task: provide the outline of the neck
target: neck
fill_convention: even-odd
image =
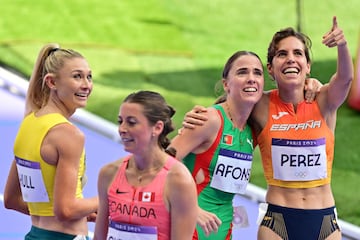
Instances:
[[[278,86],[278,90],[279,96],[281,100],[287,103],[291,103],[295,105],[304,100],[304,87],[306,87],[302,84],[300,85],[296,85],[282,86]]]
[[[226,101],[224,104],[225,106],[225,110],[233,125],[233,126],[242,130],[245,128],[247,121],[247,120],[250,115],[252,108],[250,110],[244,107],[236,106],[237,105],[232,105],[230,101]]]
[[[74,114],[75,110],[66,109],[63,105],[56,103],[58,102],[54,102],[50,100],[49,101],[49,102],[37,112],[42,115],[53,113],[58,113],[62,115],[68,119]]]
[[[144,170],[155,168],[159,166],[159,165],[163,165],[163,164],[165,161],[166,160],[164,156],[167,156],[167,154],[159,149],[154,151],[148,152],[145,154],[138,155],[138,154],[133,155],[133,165],[136,170],[141,171],[146,171]]]
[[[141,158],[143,159],[141,159],[133,157],[132,166],[135,175],[138,182],[139,183],[140,183],[146,178],[156,175],[156,173],[164,166],[166,159],[162,156],[164,155],[160,155],[155,158],[150,158],[153,160]]]

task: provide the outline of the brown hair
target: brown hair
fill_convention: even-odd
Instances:
[[[259,56],[255,53],[251,51],[248,51],[242,50],[236,52],[231,56],[228,59],[224,66],[222,74],[222,79],[226,79],[232,67],[234,62],[240,57],[246,55],[254,56],[259,59],[260,63],[262,62]],[[222,82],[220,79],[215,86],[215,93],[218,94],[219,92],[223,92],[222,83]],[[222,95],[215,100],[215,104],[218,104],[226,101],[227,95],[226,97],[226,93],[223,93]]]
[[[170,143],[170,139],[167,138],[167,135],[175,129],[171,118],[175,113],[174,108],[168,105],[165,100],[163,96],[156,92],[150,91],[141,90],[131,94],[126,97],[123,102],[134,103],[139,104],[143,106],[143,113],[148,120],[150,124],[154,124],[158,121],[164,122],[164,128],[162,132],[159,136],[158,143],[161,148],[166,149]]]
[[[311,63],[310,54],[311,47],[312,43],[310,38],[306,35],[302,33],[295,31],[293,28],[290,27],[283,29],[275,33],[269,45],[267,55],[267,64],[272,64],[272,61],[278,49],[278,45],[280,41],[286,38],[291,36],[295,37],[301,41],[303,43],[304,47],[305,55],[308,63]]]

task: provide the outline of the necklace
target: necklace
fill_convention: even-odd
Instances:
[[[135,169],[135,175],[137,176],[137,180],[140,184],[142,182],[143,178],[152,172],[156,172],[157,173],[159,169],[161,169],[163,166],[163,164],[161,164],[155,167],[150,168],[142,170],[140,170],[135,166],[137,165],[134,165]]]
[[[227,112],[229,117],[231,121],[233,131],[235,128],[234,123],[231,113],[230,108],[227,102],[225,102]]]
[[[233,122],[233,119],[231,113],[230,108],[227,102],[225,102],[227,112],[228,112],[229,117],[232,122]]]
[[[231,114],[230,108],[228,103],[226,102],[225,101],[226,110],[228,113],[230,120],[231,120],[232,128],[233,132],[235,129],[236,128],[240,129],[239,130],[239,133],[240,145],[243,145],[243,142],[241,137],[240,137],[242,130],[242,128],[238,127],[236,127]]]

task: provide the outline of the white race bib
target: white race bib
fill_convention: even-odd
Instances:
[[[225,192],[234,193],[238,193],[240,194],[245,193],[247,185],[250,179],[252,160],[253,157],[252,154],[244,153],[226,149],[220,149],[218,158],[216,166],[214,170],[210,186]]]
[[[21,185],[22,196],[25,202],[49,202],[48,194],[46,190],[41,171],[39,162],[34,162],[15,157],[19,179],[20,187]]]
[[[321,139],[307,140],[274,139],[272,139],[272,160],[274,175],[274,179],[286,181],[309,181],[323,179],[327,177],[327,166],[326,145],[325,138],[319,138]]]
[[[157,227],[155,226],[143,226],[128,224],[122,223],[118,223],[111,221],[110,221],[109,225],[108,234],[106,239],[109,240],[126,240],[130,239],[133,240],[156,240],[158,239],[157,234]]]

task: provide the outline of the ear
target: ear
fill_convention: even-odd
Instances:
[[[45,84],[50,88],[48,89],[56,89],[56,84],[55,75],[52,73],[47,73],[44,77]]]
[[[227,93],[229,92],[228,81],[226,79],[222,78],[222,81],[224,92]]]
[[[311,63],[307,63],[307,68],[308,68],[306,73],[308,74],[306,75],[310,75],[311,69]]]
[[[152,135],[153,137],[158,136],[161,134],[164,128],[164,122],[159,120],[160,121],[157,121],[153,127]]]
[[[274,79],[272,67],[272,65],[268,63],[267,65],[267,69],[268,73],[271,77],[274,81]]]

